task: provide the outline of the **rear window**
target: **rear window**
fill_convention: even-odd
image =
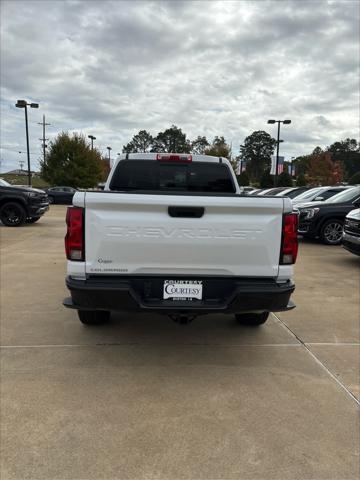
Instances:
[[[181,192],[234,193],[236,192],[228,166],[222,163],[198,162],[184,164],[175,162],[169,163],[150,160],[125,160],[118,163],[110,184],[110,190],[125,191],[172,191]]]

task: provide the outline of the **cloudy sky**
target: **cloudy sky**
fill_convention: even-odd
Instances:
[[[265,130],[274,135],[276,126],[265,124],[268,118],[291,119],[293,124],[283,127],[281,150],[288,157],[310,152],[317,145],[324,146],[347,137],[357,138],[359,126],[359,1],[265,1],[114,1],[58,0],[26,1],[1,1],[1,171],[19,167],[19,160],[26,160],[26,155],[17,153],[26,149],[23,111],[14,107],[17,98],[40,103],[40,110],[29,110],[30,144],[34,166],[38,167],[42,114],[50,124],[47,131],[50,141],[60,130],[79,131],[97,136],[96,145],[105,152],[108,144],[116,155],[139,129],[146,129],[154,134],[174,124],[183,129],[191,139],[203,134],[210,140],[216,135],[224,135],[236,154],[245,137],[255,130]]]

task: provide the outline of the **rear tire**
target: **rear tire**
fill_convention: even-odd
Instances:
[[[17,227],[23,225],[26,220],[26,212],[24,208],[19,203],[15,202],[7,202],[1,206],[0,213],[0,219],[3,224],[7,226],[13,227]]]
[[[83,324],[88,325],[97,325],[105,323],[109,321],[110,317],[110,312],[108,311],[96,311],[78,310],[78,315],[79,319]]]
[[[270,312],[263,312],[259,314],[255,313],[235,314],[235,317],[238,323],[242,325],[253,326],[258,326],[264,324],[267,320],[269,316]]]
[[[326,221],[323,226],[321,230],[320,237],[323,243],[330,245],[340,245],[342,240],[343,222],[338,219],[331,219]]]

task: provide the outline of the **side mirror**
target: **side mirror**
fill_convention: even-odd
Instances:
[[[315,197],[314,201],[323,201],[326,199],[324,197],[320,196],[316,197]]]

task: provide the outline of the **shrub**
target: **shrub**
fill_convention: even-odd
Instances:
[[[273,178],[270,174],[270,170],[266,170],[263,174],[260,181],[260,188],[269,188],[273,186],[274,186],[274,182]]]
[[[237,175],[237,179],[239,186],[249,186],[249,177],[245,170],[238,177]]]
[[[307,182],[306,183],[305,175],[301,173],[301,174],[298,175],[296,182],[296,186],[300,187],[302,186],[306,186]]]

